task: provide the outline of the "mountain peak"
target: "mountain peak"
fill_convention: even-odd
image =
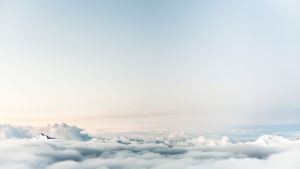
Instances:
[[[57,139],[52,137],[51,137],[43,133],[39,133],[38,135],[34,137],[34,139],[41,140],[55,139]]]

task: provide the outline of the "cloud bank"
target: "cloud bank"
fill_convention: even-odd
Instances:
[[[120,135],[114,135],[110,133],[102,134],[93,137],[83,132],[83,130],[74,126],[69,126],[65,124],[55,124],[42,127],[16,127],[8,125],[1,125],[0,130],[0,168],[9,169],[241,169],[280,169],[284,168],[289,169],[299,169],[298,157],[300,156],[300,140],[291,140],[280,136],[270,135],[265,135],[258,138],[254,141],[250,141],[234,143],[227,136],[219,139],[208,138],[203,136],[197,137],[183,134],[161,133],[141,133],[133,135],[128,134]],[[60,139],[46,140],[33,139],[34,133],[43,132]]]
[[[49,125],[41,127],[33,127],[29,126],[25,127],[17,126],[13,126],[5,124],[6,125],[0,125],[0,139],[17,139],[28,138],[32,138],[39,134],[39,133],[43,133],[48,135],[52,137],[58,138],[66,140],[86,141],[91,139],[91,138],[88,134],[84,133],[84,130],[79,128],[75,126],[70,126],[66,124],[62,123],[61,124],[57,124]]]

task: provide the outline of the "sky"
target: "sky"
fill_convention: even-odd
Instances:
[[[188,0],[184,1],[170,0],[154,0],[150,1],[138,0],[92,0],[88,1],[44,0],[0,0],[0,123],[23,125],[41,125],[57,122],[65,122],[92,130],[185,130],[202,131],[234,125],[289,124],[300,123],[300,47],[300,2],[295,0],[232,0],[226,1],[216,0],[208,1]]]

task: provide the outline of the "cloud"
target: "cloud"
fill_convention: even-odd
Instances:
[[[27,128],[23,127],[16,127],[9,125],[0,125],[0,139],[15,138],[27,138],[32,136],[32,134]]]
[[[66,140],[70,140],[85,141],[92,139],[91,138],[88,134],[84,133],[84,130],[75,126],[70,126],[66,124],[62,123],[60,124],[56,124],[44,126],[42,127],[35,127],[29,126],[25,127],[6,125],[8,124],[2,125],[0,125],[0,139],[15,139],[28,138],[32,138],[39,134],[39,133],[43,133],[46,134],[51,137],[58,138]]]
[[[64,124],[57,124],[39,128],[27,127],[15,127],[8,125],[1,125],[0,156],[0,168],[11,169],[117,169],[241,169],[280,169],[285,168],[292,169],[296,169],[300,168],[298,161],[300,154],[300,141],[296,140],[292,140],[279,136],[267,135],[259,137],[257,140],[253,141],[232,143],[228,137],[217,139],[207,138],[202,136],[198,137],[193,137],[188,135],[180,134],[156,133],[151,135],[149,133],[134,135],[127,134],[123,135],[114,135],[110,133],[92,137],[87,134],[82,134],[82,129]],[[61,139],[47,140],[28,139],[37,131],[43,131],[56,137],[61,135]]]
[[[42,127],[37,129],[37,130],[46,134],[52,137],[59,138],[67,140],[71,140],[84,141],[90,140],[91,138],[88,134],[84,133],[84,129],[79,128],[75,126],[70,126],[66,124],[63,123],[61,124],[47,125],[46,127]]]

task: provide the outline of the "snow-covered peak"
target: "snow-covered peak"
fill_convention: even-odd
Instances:
[[[39,133],[37,136],[33,137],[33,139],[40,140],[45,140],[52,139],[56,139],[54,138],[49,136],[43,133]]]

